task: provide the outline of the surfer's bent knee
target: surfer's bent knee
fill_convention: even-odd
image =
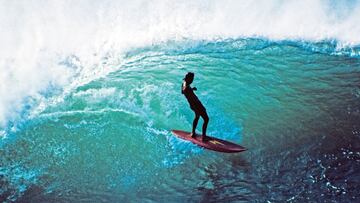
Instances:
[[[202,117],[204,121],[204,122],[208,122],[209,120],[209,118],[206,112],[202,115]]]

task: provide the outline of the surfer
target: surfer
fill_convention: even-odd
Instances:
[[[203,105],[195,94],[194,91],[198,90],[197,89],[196,87],[190,87],[190,85],[193,81],[194,77],[194,73],[190,72],[188,72],[183,80],[181,92],[184,94],[189,103],[190,107],[194,112],[195,113],[195,117],[193,121],[193,125],[192,130],[191,137],[195,138],[196,134],[195,130],[197,126],[200,115],[203,118],[204,122],[202,128],[202,141],[207,141],[208,139],[206,135],[206,131],[209,120],[205,107]]]

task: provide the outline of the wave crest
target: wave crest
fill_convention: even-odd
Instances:
[[[0,1],[0,26],[3,30],[0,34],[0,78],[1,82],[0,95],[0,127],[5,127],[9,119],[13,119],[23,107],[24,99],[30,96],[33,97],[50,86],[62,87],[67,86],[75,86],[107,73],[110,65],[119,64],[121,53],[133,47],[142,47],[169,40],[180,40],[184,39],[205,40],[257,37],[275,40],[302,40],[316,42],[327,40],[335,41],[338,47],[357,47],[360,43],[360,23],[360,5],[358,1],[324,1],[316,0],[294,1],[265,0],[255,1],[208,1],[198,0],[190,2],[174,1],[150,1],[138,0],[130,1],[88,1],[37,1],[33,2],[21,1]],[[76,58],[76,62],[70,66],[64,65],[63,58],[72,57]]]

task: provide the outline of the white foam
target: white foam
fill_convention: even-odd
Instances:
[[[37,95],[39,91],[46,89],[50,85],[64,87],[73,87],[109,72],[110,67],[119,62],[121,53],[129,47],[139,47],[168,40],[177,40],[186,38],[197,39],[231,38],[244,37],[264,37],[272,39],[295,39],[315,41],[333,39],[346,46],[355,46],[360,44],[360,3],[356,1],[332,1],[310,0],[297,1],[293,0],[286,1],[274,0],[238,1],[231,0],[225,1],[205,0],[185,1],[164,1],[160,0],[150,1],[141,0],[129,1],[73,1],[69,0],[55,1],[0,1],[0,128],[6,126],[8,120],[17,118],[25,97]],[[73,55],[77,62],[67,65],[60,62]]]

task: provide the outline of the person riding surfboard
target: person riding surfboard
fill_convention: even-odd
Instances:
[[[190,72],[188,72],[185,76],[183,80],[181,91],[181,92],[186,98],[189,103],[190,107],[195,114],[195,119],[194,117],[193,123],[191,137],[194,138],[196,137],[196,133],[195,130],[197,126],[200,115],[203,118],[204,122],[202,128],[202,141],[206,141],[209,139],[206,135],[207,126],[209,121],[209,117],[208,117],[206,109],[200,101],[194,92],[198,89],[195,87],[191,88],[193,87],[190,86],[194,79],[194,73]]]

